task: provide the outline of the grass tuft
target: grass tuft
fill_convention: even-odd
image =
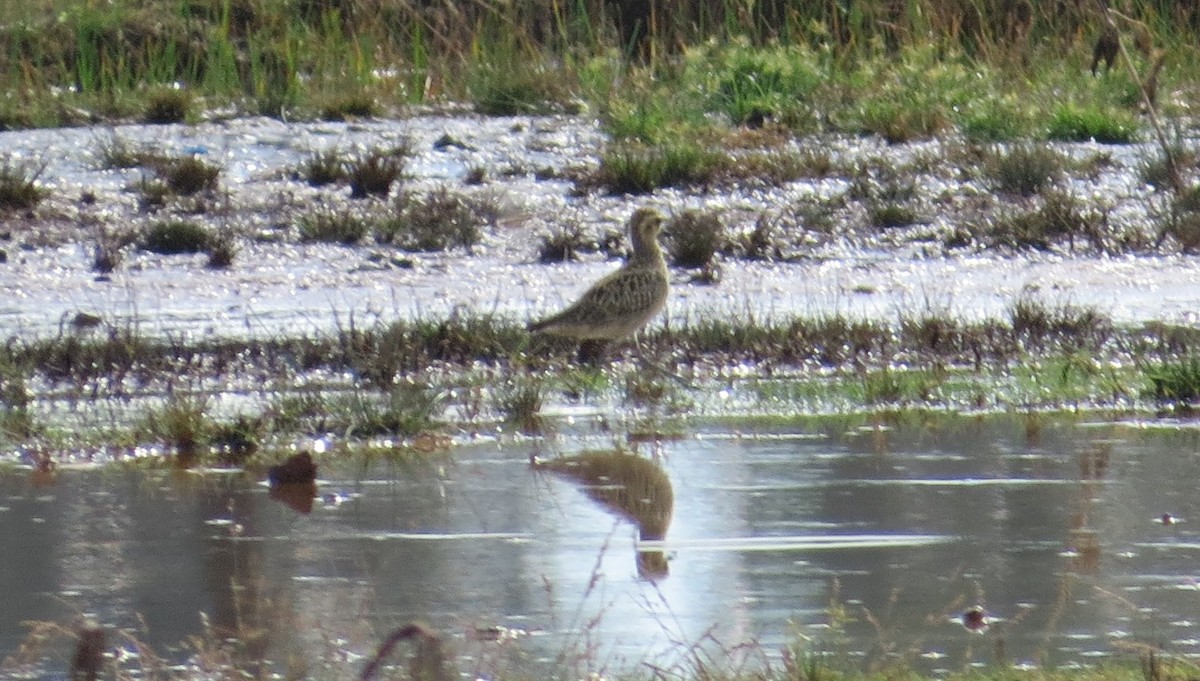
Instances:
[[[375,225],[373,220],[346,210],[336,211],[323,209],[319,211],[302,216],[298,223],[300,243],[336,243],[346,245],[353,245],[358,243],[369,234]]]
[[[208,230],[197,223],[185,220],[167,220],[154,223],[145,231],[140,240],[140,247],[144,250],[163,255],[186,254],[205,252],[209,248],[212,238]]]
[[[719,215],[713,212],[703,212],[696,210],[687,210],[672,220],[664,231],[666,235],[665,246],[672,264],[678,267],[697,269],[711,266],[717,253],[728,249],[724,226]]]
[[[1084,107],[1068,104],[1060,107],[1053,112],[1049,125],[1047,135],[1051,140],[1078,142],[1095,141],[1102,144],[1129,144],[1135,141],[1138,128],[1137,120],[1133,115],[1122,111],[1103,109],[1092,106]]]
[[[190,196],[205,191],[215,191],[218,187],[218,179],[221,169],[217,166],[210,164],[195,156],[184,156],[182,157],[161,159],[157,162],[156,169],[171,192],[183,196]]]
[[[376,225],[375,238],[380,244],[391,244],[408,251],[441,251],[456,247],[464,247],[468,252],[482,239],[482,227],[491,211],[484,204],[452,192],[444,186],[426,194],[404,192],[396,200],[394,216]]]
[[[295,173],[311,186],[322,186],[342,181],[347,178],[347,161],[342,153],[335,147],[311,153],[302,163]]]
[[[1015,144],[1004,150],[997,150],[988,155],[983,169],[997,191],[1024,196],[1029,196],[1040,193],[1044,189],[1051,186],[1063,175],[1066,161],[1061,155],[1045,145],[1025,144]]]
[[[351,198],[360,199],[372,196],[388,196],[392,186],[402,175],[410,150],[407,144],[390,150],[374,150],[348,163],[346,173],[351,189]]]
[[[556,227],[549,233],[541,236],[539,250],[539,262],[545,264],[576,260],[581,252],[594,249],[584,236],[582,228],[576,223]]]
[[[38,186],[38,179],[47,166],[44,162],[35,166],[19,163],[7,157],[0,163],[0,210],[27,210],[33,208],[49,195],[48,190]]]
[[[165,124],[182,123],[186,121],[192,106],[192,98],[190,93],[184,89],[174,88],[159,88],[148,94],[142,118],[143,122],[149,124]]]
[[[599,169],[585,184],[602,187],[613,194],[645,194],[664,187],[683,187],[710,184],[722,165],[729,162],[723,153],[706,148],[698,143],[676,142],[660,145],[649,145],[633,142],[611,144],[603,154]]]

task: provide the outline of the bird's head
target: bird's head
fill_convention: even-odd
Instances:
[[[665,221],[664,215],[652,208],[640,208],[631,216],[629,224],[630,237],[636,252],[639,244],[648,245],[656,243],[659,234]]]

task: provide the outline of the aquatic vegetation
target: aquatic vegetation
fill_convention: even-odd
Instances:
[[[600,165],[593,176],[585,178],[582,186],[603,188],[613,194],[645,194],[664,187],[682,187],[708,184],[715,177],[719,167],[729,163],[724,153],[706,147],[699,143],[679,140],[661,145],[647,145],[635,142],[613,143],[603,154]]]
[[[296,171],[296,175],[312,186],[322,186],[339,182],[346,179],[348,161],[343,153],[337,147],[333,147],[322,150],[314,151],[307,157]]]
[[[479,113],[486,115],[505,116],[552,113],[564,109],[569,98],[566,79],[560,70],[540,63],[537,56],[513,54],[510,59],[504,59],[505,55],[499,56],[502,61],[481,63],[470,70],[470,81],[468,85],[469,98]]]
[[[1157,218],[1158,242],[1169,240],[1176,244],[1180,252],[1193,253],[1200,249],[1200,187],[1192,187],[1171,198],[1166,208]]]
[[[392,186],[402,175],[410,150],[406,144],[396,148],[384,150],[376,149],[366,152],[355,159],[348,161],[346,165],[346,176],[351,189],[351,198],[361,199],[370,196],[386,196],[390,193]]]
[[[327,121],[344,121],[352,119],[370,118],[376,116],[380,113],[380,108],[373,95],[368,92],[360,90],[355,92],[339,94],[333,97],[320,106],[320,119]]]
[[[672,265],[687,268],[702,268],[711,266],[717,253],[727,251],[728,247],[725,229],[719,213],[688,210],[671,220],[665,230],[665,246]]]
[[[22,163],[6,156],[0,162],[0,210],[26,210],[34,207],[50,194],[48,190],[38,185],[38,179],[45,169],[45,164]]]
[[[198,193],[215,191],[219,186],[218,181],[221,170],[219,166],[210,164],[196,156],[189,155],[175,158],[160,157],[153,159],[152,164],[158,174],[172,193],[183,196],[190,196]]]
[[[297,224],[299,240],[302,243],[337,243],[345,245],[352,245],[358,243],[376,227],[376,220],[348,209],[335,210],[321,207],[317,211],[301,216]]]
[[[196,222],[185,220],[165,220],[153,223],[144,231],[139,240],[139,246],[144,250],[163,255],[185,254],[205,252],[209,249],[212,239],[209,230]]]
[[[505,422],[514,425],[520,432],[531,435],[541,433],[543,429],[543,419],[541,414],[545,397],[545,384],[543,380],[529,375],[518,375],[503,383],[495,393],[496,408]]]
[[[1177,404],[1183,406],[1188,406],[1200,399],[1200,358],[1190,356],[1157,363],[1149,364],[1143,368],[1144,375],[1150,386],[1147,393],[1156,400]]]
[[[578,254],[591,250],[595,250],[585,237],[582,228],[576,223],[556,225],[549,233],[541,235],[538,253],[538,260],[544,264],[577,260]]]
[[[10,360],[0,359],[0,437],[6,440],[13,440],[19,442],[27,440],[35,434],[37,429],[30,407],[36,396],[29,386],[29,375],[26,369]]]
[[[208,398],[204,395],[175,391],[170,394],[161,406],[148,408],[139,429],[146,437],[164,445],[175,454],[184,459],[192,458],[206,453],[213,430],[213,425]]]
[[[374,237],[377,243],[393,245],[408,251],[442,251],[459,246],[470,252],[483,236],[482,226],[493,219],[496,212],[494,208],[485,203],[451,191],[443,186],[427,193],[408,191],[399,193],[395,201],[393,215],[375,224]]]
[[[210,239],[207,249],[208,257],[206,267],[210,269],[227,269],[231,267],[238,252],[238,248],[233,236],[223,231]]]
[[[99,167],[103,169],[116,169],[133,168],[149,165],[159,157],[153,150],[132,142],[112,130],[103,136],[97,135],[95,142],[96,154],[99,161]]]
[[[1051,186],[1064,175],[1066,160],[1062,155],[1043,144],[1016,144],[1003,149],[995,149],[987,155],[983,170],[997,191],[1024,196],[1034,195]]]
[[[992,247],[1048,251],[1062,244],[1068,251],[1074,251],[1077,246],[1087,246],[1102,252],[1108,247],[1102,231],[1104,216],[1094,210],[1088,210],[1081,201],[1069,193],[1059,191],[1046,193],[1042,198],[1041,206],[1031,210],[997,218],[982,227],[980,231]]]

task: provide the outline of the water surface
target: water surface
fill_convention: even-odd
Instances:
[[[1200,652],[1196,566],[1200,437],[1190,431],[1121,423],[911,416],[898,423],[872,423],[858,418],[763,425],[743,422],[708,425],[683,440],[640,446],[633,469],[598,469],[605,480],[530,465],[531,454],[553,462],[556,448],[582,442],[486,441],[407,463],[355,456],[323,461],[318,500],[307,515],[273,499],[252,474],[145,471],[119,467],[61,470],[49,484],[17,469],[0,475],[0,594],[0,651],[13,652],[28,632],[24,620],[68,620],[85,612],[111,628],[127,628],[168,658],[185,659],[190,653],[171,646],[202,632],[202,615],[217,628],[260,633],[246,655],[275,662],[297,655],[354,671],[391,627],[419,618],[446,632],[464,670],[609,671],[634,669],[642,662],[686,666],[691,645],[717,655],[723,646],[757,662],[778,664],[781,646],[797,643],[834,653],[838,664],[872,666],[900,658],[921,669],[940,670],[994,662],[1052,665],[1090,664],[1142,642],[1188,656]],[[991,624],[982,634],[963,629],[960,615],[974,604],[986,608]],[[495,635],[497,626],[529,634],[504,642],[478,641]]]

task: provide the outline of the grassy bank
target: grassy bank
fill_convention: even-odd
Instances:
[[[630,433],[679,433],[688,419],[767,413],[777,418],[833,412],[919,410],[1035,412],[1085,408],[1126,410],[1186,409],[1200,394],[1200,338],[1194,329],[1161,326],[1119,327],[1095,310],[1071,306],[1053,308],[1022,300],[1014,304],[1007,317],[968,322],[932,312],[887,323],[834,316],[759,321],[752,319],[701,319],[651,330],[638,343],[611,347],[606,360],[595,365],[579,364],[573,344],[528,335],[516,320],[493,317],[456,317],[341,330],[333,335],[253,340],[235,339],[188,342],[144,336],[128,329],[102,327],[42,340],[10,339],[0,353],[0,437],[9,448],[33,445],[66,455],[131,451],[143,446],[237,465],[299,436],[332,436],[340,439],[431,444],[456,433],[495,430],[540,434],[556,430],[544,414],[569,403],[593,403],[630,416]]]
[[[1025,137],[1126,141],[1139,134],[1140,80],[1148,76],[1159,53],[1167,54],[1167,66],[1153,83],[1166,110],[1180,110],[1196,101],[1196,79],[1179,66],[1195,59],[1200,11],[1185,4],[1135,1],[1118,21],[1136,77],[1120,62],[1101,78],[1089,74],[1092,49],[1106,22],[1090,2],[1037,3],[990,0],[968,4],[923,0],[880,3],[688,2],[670,9],[628,0],[519,3],[340,2],[243,0],[144,1],[114,4],[56,0],[33,4],[8,3],[1,26],[0,126],[15,127],[78,124],[115,118],[165,122],[232,113],[336,119],[400,111],[409,105],[466,102],[485,115],[569,111],[588,106],[603,116],[616,136],[654,145],[669,143],[683,131],[713,130],[715,113],[728,125],[758,127],[769,121],[796,132],[833,131],[879,134],[894,142],[957,130],[986,140]]]

